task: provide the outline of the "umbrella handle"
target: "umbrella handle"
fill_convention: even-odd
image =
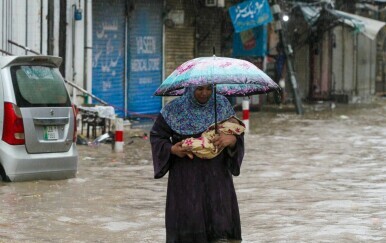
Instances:
[[[214,99],[214,103],[215,119],[215,134],[218,134],[218,130],[217,117],[217,109],[216,94],[216,84],[213,85]]]

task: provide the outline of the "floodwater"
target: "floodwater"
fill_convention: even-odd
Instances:
[[[338,105],[332,110],[328,104],[320,104],[306,107],[306,114],[302,116],[295,115],[294,110],[265,109],[251,114],[250,123],[250,132],[246,137],[246,152],[240,176],[234,178],[239,202],[242,226],[243,243],[258,242],[386,242],[386,155],[386,100],[379,100],[371,105]],[[164,218],[167,178],[154,180],[149,141],[140,135],[147,130],[137,129],[125,132],[125,153],[114,153],[108,143],[97,146],[78,146],[80,156],[78,178],[56,181],[39,181],[12,183],[0,183],[0,242],[165,242]]]

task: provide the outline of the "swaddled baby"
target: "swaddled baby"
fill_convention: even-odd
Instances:
[[[211,141],[215,136],[215,126],[213,123],[206,131],[202,133],[201,137],[195,138],[191,137],[186,139],[182,141],[182,148],[191,148],[192,153],[198,157],[204,159],[211,159],[215,157],[220,154],[223,149],[219,150],[215,147]],[[218,122],[218,128],[219,132],[229,135],[239,135],[243,133],[245,129],[245,126],[242,121],[237,118],[233,116],[228,119],[224,121]]]

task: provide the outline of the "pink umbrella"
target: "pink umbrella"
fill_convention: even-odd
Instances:
[[[190,60],[182,64],[173,71],[163,82],[155,92],[155,95],[160,96],[174,96],[183,95],[185,87],[196,86],[213,85],[214,93],[221,94],[227,96],[250,96],[250,95],[266,93],[273,91],[279,91],[280,87],[265,73],[253,64],[245,60],[226,57],[218,57],[214,55],[211,57],[201,57]],[[217,115],[215,112],[215,116],[216,132],[217,130]],[[215,95],[214,103],[216,111],[216,97]]]

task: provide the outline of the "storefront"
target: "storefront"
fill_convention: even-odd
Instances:
[[[163,23],[162,19],[163,1],[137,0],[128,2],[124,0],[116,0],[107,2],[102,0],[93,0],[93,50],[92,93],[114,106],[118,115],[122,117],[139,116],[142,114],[157,114],[161,108],[161,97],[153,97],[153,93],[162,81],[162,45]]]

